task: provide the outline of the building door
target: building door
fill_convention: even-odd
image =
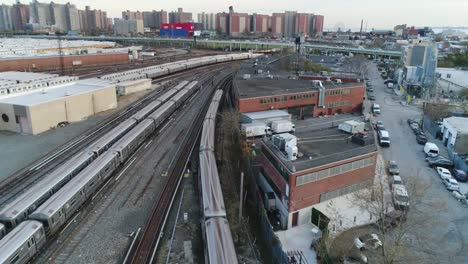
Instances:
[[[292,219],[292,227],[294,227],[298,225],[298,216],[299,212],[295,212],[294,214],[293,212]]]
[[[20,133],[32,133],[29,123],[27,118],[25,117],[20,116],[19,119]]]

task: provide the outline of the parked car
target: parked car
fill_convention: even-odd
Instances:
[[[412,130],[419,129],[420,129],[419,126],[419,124],[415,122],[412,122],[410,125],[410,126]]]
[[[450,171],[452,175],[457,181],[462,182],[466,182],[468,181],[468,177],[466,173],[462,170],[454,169],[450,170]]]
[[[382,243],[379,238],[376,234],[367,234],[356,238],[354,241],[354,243],[355,247],[361,250],[372,249],[376,249],[382,246]]]
[[[436,170],[440,178],[443,180],[448,178],[448,179],[452,178],[452,175],[448,169],[441,167],[436,167]]]
[[[442,157],[439,158],[433,159],[432,159],[428,161],[429,166],[432,167],[441,167],[450,169],[453,168],[453,162],[449,160]]]
[[[392,175],[400,174],[399,173],[399,168],[397,164],[394,160],[390,160],[388,163],[388,168],[387,168],[389,173]]]
[[[381,130],[385,130],[384,125],[383,127],[383,122],[381,121],[376,121],[378,122],[374,123],[374,129],[378,131]]]
[[[426,136],[422,134],[418,134],[416,137],[416,139],[417,143],[421,145],[425,145],[428,141]]]
[[[413,129],[414,136],[415,134],[416,136],[422,133],[423,133],[421,129],[417,128]]]
[[[413,119],[409,118],[407,120],[408,125],[412,126],[411,125],[412,123],[416,123],[415,122]]]
[[[454,191],[460,191],[460,187],[458,183],[455,179],[451,178],[447,179],[448,178],[444,179],[443,178],[443,182],[447,190]]]
[[[373,95],[369,95],[368,98],[369,100],[373,101],[377,98]]]
[[[374,91],[372,87],[369,86],[366,88],[367,92],[373,92]]]

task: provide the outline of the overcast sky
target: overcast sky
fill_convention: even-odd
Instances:
[[[135,0],[126,1],[118,0],[55,0],[56,3],[65,3],[69,1],[81,9],[86,5],[107,11],[110,17],[121,17],[121,11],[129,9],[133,11],[138,10],[143,11],[163,9],[167,11],[172,11],[181,6],[187,11],[192,12],[195,20],[196,14],[203,11],[208,12],[219,12],[226,11],[231,4],[235,11],[251,13],[269,14],[286,10],[321,14],[325,16],[325,28],[333,28],[339,25],[343,28],[359,28],[361,19],[364,19],[367,29],[376,28],[393,28],[394,24],[405,24],[419,26],[468,26],[468,0],[393,0],[389,1],[379,0],[252,0],[167,0],[163,1]],[[16,0],[2,0],[1,2],[12,4]]]

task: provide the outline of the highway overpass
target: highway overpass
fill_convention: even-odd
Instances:
[[[263,50],[277,48],[294,48],[295,44],[292,42],[268,41],[221,40],[197,39],[197,47],[204,48],[236,50],[246,51],[250,49]],[[61,38],[66,39],[93,40],[112,41],[122,43],[140,45],[154,45],[159,46],[163,44],[177,46],[192,47],[195,45],[193,39],[182,39],[160,38],[130,37],[100,36],[101,37],[83,36],[64,36]],[[306,44],[301,45],[307,50],[318,50],[326,52],[334,52],[360,54],[384,57],[393,58],[399,58],[403,55],[401,51],[396,51],[377,49],[370,49],[350,47],[313,44]],[[46,38],[57,38],[54,36],[21,36],[23,37]]]

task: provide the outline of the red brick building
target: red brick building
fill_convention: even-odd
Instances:
[[[267,15],[254,14],[251,16],[252,22],[251,20],[252,26],[253,26],[252,31],[257,34],[260,34],[268,32],[269,28],[269,21],[270,17]]]
[[[315,15],[315,33],[321,35],[323,33],[324,17],[323,15]]]
[[[230,35],[235,37],[240,36],[245,32],[250,32],[250,16],[246,13],[229,13],[229,29]]]
[[[309,32],[309,18],[311,15],[312,14],[302,13],[297,13],[296,16],[296,29],[297,33],[302,34],[308,34]]]
[[[273,13],[271,19],[271,25],[272,33],[277,36],[282,36],[284,31],[283,26],[284,28],[284,13]]]
[[[60,56],[38,57],[34,57],[3,59],[0,60],[0,71],[25,71],[38,70],[57,69],[61,67]],[[99,54],[77,55],[71,55],[63,56],[63,65],[66,67],[77,67],[91,65],[101,65],[123,63],[130,61],[127,53],[110,53],[108,54]]]
[[[284,207],[282,212],[283,218],[282,225],[284,229],[304,224],[310,221],[311,210],[313,206],[337,197],[356,191],[372,184],[375,173],[377,154],[377,148],[374,141],[373,134],[369,136],[364,144],[358,144],[348,139],[349,135],[343,133],[335,127],[325,129],[318,129],[314,131],[296,131],[295,135],[299,138],[311,138],[323,140],[299,141],[297,147],[303,156],[294,161],[288,160],[274,145],[271,140],[261,140],[262,153],[256,160],[261,166],[260,178],[264,181],[261,187],[262,193],[272,189],[277,199],[277,208]],[[331,138],[334,140],[326,140]]]
[[[285,109],[301,118],[306,117],[318,117],[322,115],[332,115],[336,113],[348,113],[361,111],[365,93],[365,88],[364,83],[348,83],[338,84],[330,82],[323,82],[324,89],[314,85],[311,81],[299,80],[276,80],[264,79],[262,80],[236,80],[235,84],[236,102],[237,108],[239,112],[253,112],[274,109]],[[323,93],[323,101],[320,100]]]

